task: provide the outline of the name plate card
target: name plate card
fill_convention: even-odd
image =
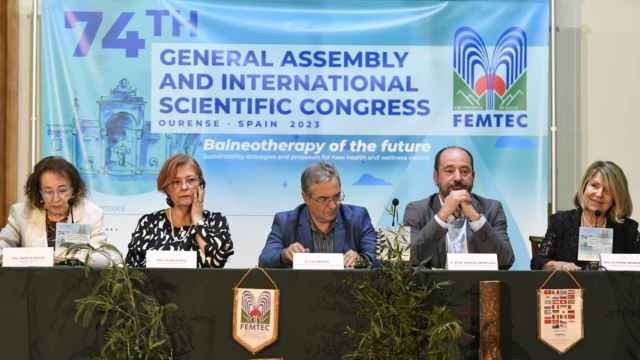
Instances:
[[[640,271],[640,254],[621,254],[601,253],[600,256],[601,265],[608,270],[613,271]]]
[[[50,247],[9,247],[3,249],[2,267],[52,267],[54,264],[54,249]]]
[[[146,251],[146,268],[176,268],[193,269],[197,268],[197,255],[195,251],[173,251],[151,250]]]
[[[293,260],[293,269],[308,270],[344,270],[344,255],[340,253],[294,253]]]
[[[476,270],[493,271],[498,270],[498,266],[497,255],[494,253],[447,253],[447,270],[461,271],[468,270]]]

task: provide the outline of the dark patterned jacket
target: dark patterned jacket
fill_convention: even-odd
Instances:
[[[126,258],[127,265],[131,267],[146,267],[146,250],[175,250],[196,251],[198,257],[197,261],[198,267],[224,267],[228,257],[234,253],[226,218],[221,213],[204,210],[202,219],[196,225],[171,229],[171,224],[164,210],[144,215],[140,219],[130,241]],[[200,253],[195,234],[200,234],[206,243],[204,254]]]

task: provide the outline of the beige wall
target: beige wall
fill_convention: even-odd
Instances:
[[[568,150],[559,154],[558,174],[560,179],[558,195],[559,208],[568,208],[571,188],[587,166],[594,160],[611,160],[620,165],[627,175],[635,210],[632,218],[640,220],[640,97],[640,20],[640,0],[557,0],[559,45],[558,55],[563,57],[558,59],[558,115],[560,149]]]
[[[580,95],[584,138],[581,151],[584,155],[584,165],[595,159],[607,159],[616,162],[625,170],[636,210],[632,216],[636,219],[640,219],[640,115],[640,20],[640,0],[619,0],[597,1],[585,1],[583,10],[584,28],[582,60],[582,75],[586,81]]]

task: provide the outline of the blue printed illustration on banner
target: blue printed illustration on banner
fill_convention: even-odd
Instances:
[[[156,175],[164,161],[174,153],[194,154],[198,143],[199,134],[183,134],[177,135],[155,134],[150,131],[150,123],[145,117],[145,106],[148,101],[137,95],[136,89],[123,77],[110,91],[110,95],[102,96],[96,101],[98,105],[98,120],[80,118],[80,100],[75,97],[72,125],[49,123],[45,124],[46,131],[52,141],[51,155],[67,156],[63,144],[71,144],[71,160],[82,174],[95,180],[112,176],[124,176],[132,181],[119,181],[120,186],[102,187],[103,181],[93,181],[99,191],[118,194],[129,194],[141,192],[147,192],[154,179],[150,176],[137,179],[128,177],[134,175]]]
[[[357,186],[390,186],[393,184],[381,178],[376,177],[370,174],[363,174],[363,175],[359,177],[357,181],[352,185]]]

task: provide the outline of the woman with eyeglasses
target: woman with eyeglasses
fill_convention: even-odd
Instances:
[[[84,262],[87,253],[83,251],[67,254],[66,249],[56,245],[56,231],[58,223],[86,224],[90,226],[89,243],[94,247],[98,247],[107,241],[103,223],[103,210],[87,199],[87,189],[78,171],[73,165],[63,158],[55,156],[50,156],[43,159],[36,164],[32,173],[28,178],[25,187],[26,202],[14,204],[11,208],[7,223],[0,233],[0,248],[11,247],[55,247],[55,259],[57,263],[65,263]],[[96,266],[103,266],[108,264],[110,260],[98,253],[93,253],[90,258],[90,264]]]
[[[127,265],[133,267],[146,267],[146,250],[169,250],[196,251],[198,267],[223,267],[229,256],[234,253],[227,220],[221,213],[204,210],[204,199],[205,183],[201,169],[197,161],[188,155],[177,154],[167,160],[163,165],[157,179],[157,190],[166,194],[166,202],[170,207],[142,216],[139,220],[128,247],[128,252],[126,258]]]

